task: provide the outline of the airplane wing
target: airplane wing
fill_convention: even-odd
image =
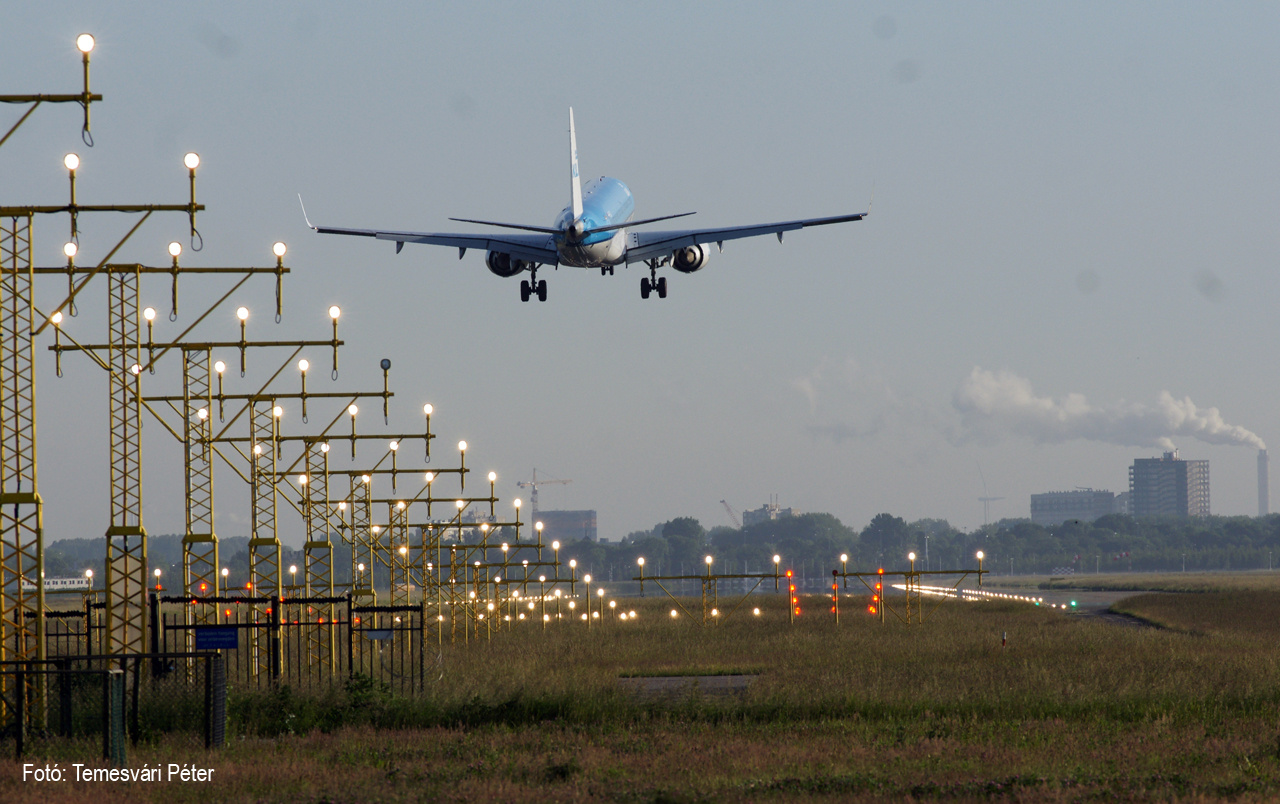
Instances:
[[[517,258],[550,266],[558,265],[558,253],[552,236],[545,234],[477,234],[435,233],[328,227],[311,225],[308,220],[308,225],[317,232],[322,233],[369,237],[396,242],[397,254],[405,243],[418,243],[459,248],[460,259],[467,249],[492,250],[508,253]]]
[[[714,242],[721,246],[724,241],[773,234],[781,241],[784,232],[815,226],[862,220],[868,213],[855,214],[715,229],[700,229],[660,231],[648,230],[629,231],[626,258],[628,264],[666,255],[680,248]]]

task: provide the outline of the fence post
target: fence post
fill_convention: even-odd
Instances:
[[[205,667],[205,748],[222,747],[225,743],[226,711],[226,679],[223,658],[220,653],[213,653],[207,657]]]
[[[124,713],[125,693],[125,674],[122,669],[108,669],[104,674],[104,759],[108,760],[114,767],[124,767],[127,761],[125,745],[125,717]]]
[[[19,664],[16,669],[14,692],[14,704],[16,747],[16,758],[20,758],[24,755],[25,746],[27,713],[26,688],[26,673],[24,665]]]
[[[354,625],[355,625],[353,613],[353,594],[348,591],[347,598],[347,612],[348,674],[349,678],[354,677]]]
[[[160,654],[161,649],[161,622],[159,602],[157,593],[153,592],[149,594],[150,610],[150,647],[152,654]],[[163,660],[157,655],[151,661],[151,674],[153,679],[163,675]]]
[[[93,648],[92,629],[91,595],[86,594],[84,598],[85,646],[86,647],[85,656],[94,656]]]
[[[60,731],[61,735],[68,738],[72,736],[73,726],[72,689],[71,661],[65,658],[58,661],[57,666],[60,671],[59,676],[59,691]]]
[[[140,655],[134,659],[131,681],[132,704],[130,710],[129,731],[132,745],[136,748],[139,738],[139,717],[140,679],[143,660]],[[121,662],[127,667],[127,658]]]
[[[278,683],[282,672],[281,663],[281,599],[279,595],[272,595],[271,600],[270,639],[270,673],[273,684]]]

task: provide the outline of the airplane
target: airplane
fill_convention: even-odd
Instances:
[[[630,189],[620,180],[603,176],[581,184],[573,112],[569,109],[570,161],[570,202],[548,227],[459,218],[451,221],[522,231],[530,234],[496,233],[487,234],[437,233],[314,226],[302,211],[308,227],[319,233],[369,237],[395,242],[398,255],[406,242],[455,247],[461,260],[469,249],[487,249],[486,264],[491,273],[507,279],[528,271],[530,278],[521,280],[520,290],[522,303],[534,297],[545,303],[547,295],[547,281],[536,278],[539,267],[600,268],[602,275],[612,275],[616,266],[642,263],[650,269],[650,276],[641,279],[641,298],[648,299],[653,292],[660,298],[667,297],[667,277],[657,277],[658,268],[668,266],[687,274],[703,269],[709,260],[711,242],[722,252],[724,241],[773,234],[782,242],[783,233],[808,227],[863,220],[870,212],[723,228],[672,230],[635,229],[656,222],[689,216],[693,212],[634,220],[634,201]]]

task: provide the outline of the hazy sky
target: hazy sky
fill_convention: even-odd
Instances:
[[[984,474],[994,516],[1027,516],[1030,493],[1084,486],[1125,491],[1129,463],[1176,443],[1184,457],[1210,459],[1214,513],[1256,514],[1255,444],[1277,439],[1275,343],[1280,193],[1280,8],[1272,4],[725,4],[113,3],[14,3],[0,28],[0,93],[78,92],[81,80],[75,35],[93,32],[94,149],[81,145],[76,107],[43,107],[0,151],[1,203],[65,203],[64,153],[79,152],[78,196],[83,203],[184,203],[183,153],[199,151],[202,253],[183,255],[189,265],[267,265],[275,239],[289,244],[284,322],[271,322],[271,282],[253,281],[197,331],[202,339],[235,339],[234,306],[249,306],[251,338],[328,338],[327,306],[342,305],[342,376],[313,371],[309,391],[380,389],[379,358],[392,359],[392,424],[362,417],[370,432],[420,429],[422,402],[435,405],[435,466],[454,465],[453,443],[467,439],[469,467],[499,472],[499,494],[511,498],[532,470],[574,482],[542,491],[543,508],[595,508],[606,539],[684,514],[727,525],[721,498],[742,511],[777,495],[782,505],[832,513],[858,529],[879,512],[981,526]],[[639,218],[696,210],[696,226],[733,225],[862,211],[875,193],[867,221],[733,243],[694,276],[667,271],[669,298],[640,300],[641,270],[547,272],[548,302],[521,304],[517,282],[488,274],[481,254],[438,248],[317,235],[305,228],[295,194],[318,224],[437,231],[461,228],[449,215],[548,225],[567,201],[567,108],[574,106],[582,171],[628,182]],[[40,344],[40,478],[48,539],[101,535],[107,526],[106,377],[84,359],[67,355],[61,380]],[[181,449],[159,426],[146,424],[145,525],[151,533],[182,532]],[[162,310],[155,338],[171,339],[230,284],[183,280],[181,319],[167,322],[168,282],[147,282],[143,301]],[[163,266],[167,242],[184,238],[185,219],[151,219],[116,259]],[[217,532],[245,536],[249,509],[241,480],[219,467]],[[133,221],[120,214],[81,219],[82,263],[97,261]],[[83,341],[104,341],[105,282],[96,280],[67,330]],[[59,264],[66,216],[37,220],[36,264]],[[276,357],[254,355],[244,381],[231,372],[227,392],[251,391],[279,366]],[[307,426],[289,403],[285,433],[311,432],[334,413],[316,401]],[[147,380],[147,394],[179,389],[180,367],[172,358]],[[61,279],[40,286],[42,304],[60,301]],[[290,512],[282,535],[297,544],[300,527]],[[5,131],[22,109],[0,108]]]

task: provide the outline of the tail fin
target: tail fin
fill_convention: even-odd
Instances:
[[[571,161],[571,207],[575,221],[582,216],[583,209],[581,183],[579,173],[576,139],[572,107],[569,111],[570,133]]]

